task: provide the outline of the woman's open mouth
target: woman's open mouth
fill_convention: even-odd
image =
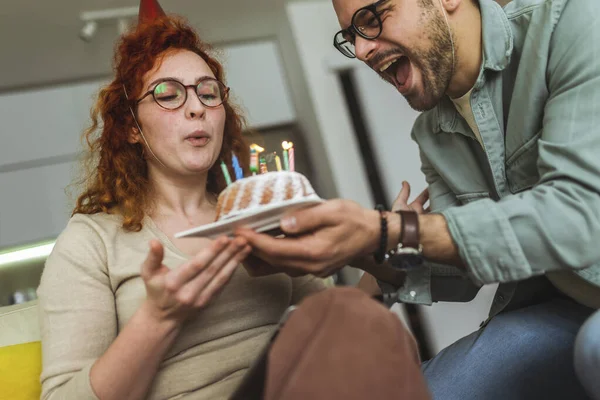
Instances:
[[[202,147],[206,145],[209,141],[210,139],[207,137],[190,137],[186,139],[186,141],[195,147]]]
[[[197,130],[185,136],[185,141],[195,147],[203,147],[209,143],[210,139],[210,135],[206,132],[202,130]]]

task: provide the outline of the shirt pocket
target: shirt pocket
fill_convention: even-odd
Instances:
[[[487,198],[489,198],[489,192],[473,192],[469,193],[457,194],[456,196],[461,205],[464,205],[472,202],[475,201]]]
[[[514,194],[523,191],[532,187],[539,181],[539,173],[537,165],[539,155],[538,142],[541,132],[540,131],[512,154],[506,161],[506,176],[510,192]]]

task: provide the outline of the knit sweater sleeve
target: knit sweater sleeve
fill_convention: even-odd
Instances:
[[[94,219],[84,215],[75,215],[59,237],[51,254],[47,260],[38,291],[43,363],[41,376],[42,390],[41,399],[82,400],[97,400],[90,383],[90,370],[95,361],[106,351],[117,335],[117,321],[114,295],[110,282],[107,263],[107,247],[102,237],[101,230]]]

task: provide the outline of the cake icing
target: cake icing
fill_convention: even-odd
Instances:
[[[216,221],[234,217],[243,213],[248,213],[263,207],[283,204],[286,202],[304,198],[318,198],[312,186],[306,177],[299,173],[291,171],[274,171],[241,179],[228,186],[220,195],[218,199]]]

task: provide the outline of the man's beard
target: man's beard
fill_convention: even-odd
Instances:
[[[405,95],[410,106],[417,111],[426,111],[432,109],[441,101],[449,86],[454,71],[453,64],[457,62],[453,59],[452,50],[453,43],[450,37],[450,33],[443,17],[430,0],[420,0],[419,4],[423,11],[421,15],[421,22],[425,27],[431,47],[427,49],[416,49],[412,50],[406,49],[403,53],[407,55],[416,68],[421,71],[422,79],[422,91]]]
[[[418,111],[426,111],[432,109],[441,101],[447,90],[451,80],[453,72],[453,61],[452,48],[453,44],[449,35],[451,34],[445,21],[439,10],[432,4],[431,0],[423,0],[419,2],[424,12],[422,14],[422,22],[426,24],[426,30],[431,47],[426,50],[420,50],[415,53],[415,58],[413,61],[420,70],[422,74],[423,93],[417,93],[406,96],[407,101],[412,108]]]

